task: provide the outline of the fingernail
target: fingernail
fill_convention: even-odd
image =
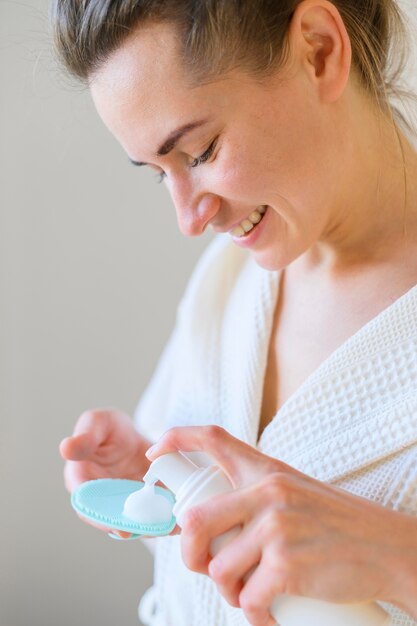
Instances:
[[[122,540],[122,538],[118,535],[116,533],[110,532],[108,533],[107,533],[110,538],[118,540]]]
[[[145,456],[149,459],[150,459],[153,453],[157,447],[156,443],[155,445],[151,446],[145,453]]]

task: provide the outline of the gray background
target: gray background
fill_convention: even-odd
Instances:
[[[53,60],[47,22],[48,3],[42,0],[0,1],[0,436],[1,523],[0,544],[0,626],[115,626],[137,626],[137,600],[151,582],[151,557],[140,542],[117,542],[79,522],[72,510],[62,482],[63,463],[58,454],[59,441],[71,432],[77,416],[88,407],[115,406],[132,413],[172,327],[176,306],[197,257],[210,240],[210,235],[197,240],[185,239],[177,230],[174,211],[163,185],[156,185],[153,174],[134,168],[96,115],[88,93],[66,78]],[[406,0],[410,13],[417,14],[417,0]],[[408,85],[415,81],[415,66],[410,65]]]
[[[0,626],[138,626],[137,601],[152,579],[152,558],[140,541],[118,542],[80,522],[73,512],[62,481],[63,464],[58,451],[59,440],[71,433],[75,420],[84,409],[103,406],[118,406],[131,414],[151,374],[174,322],[175,308],[197,257],[210,238],[188,239],[179,234],[174,211],[164,186],[156,184],[154,174],[135,168],[96,115],[89,94],[63,76],[54,62],[47,33],[47,2],[33,0],[22,2],[0,2],[0,256],[0,370],[0,462],[2,519],[0,537]]]

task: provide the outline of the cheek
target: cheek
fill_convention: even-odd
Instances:
[[[277,121],[273,128],[259,128],[235,140],[232,146],[225,149],[219,160],[219,181],[226,195],[250,203],[271,203],[272,199],[278,196],[295,200],[303,190],[303,186],[307,177],[311,177],[312,170],[315,159],[314,143],[306,141],[303,131],[291,129],[290,120],[284,119]]]
[[[336,129],[329,116],[323,118],[323,113],[312,107],[305,106],[301,109],[295,105],[284,118],[279,121],[280,135],[274,137],[275,142],[279,142],[281,152],[276,161],[280,180],[284,186],[280,189],[289,201],[314,212],[332,205],[332,191],[341,179],[341,164],[343,160],[343,139]]]
[[[271,181],[275,179],[275,186],[280,184],[266,165],[265,160],[256,156],[256,148],[250,152],[243,147],[246,145],[250,146],[251,142],[242,143],[242,149],[236,149],[225,151],[223,155],[219,158],[216,170],[216,184],[218,193],[224,197],[234,201],[240,202],[245,205],[255,204],[256,205],[266,203],[265,197],[266,187],[271,185]],[[270,181],[267,186],[267,181]]]
[[[323,127],[323,122],[306,106],[301,110],[295,104],[293,111],[289,102],[284,111],[256,128],[249,128],[246,133],[237,136],[219,152],[214,182],[220,195],[246,205],[270,204],[286,218],[304,221],[307,229],[314,223],[320,222],[330,203],[330,180],[337,180],[339,175],[336,168],[337,160],[331,149],[331,138]]]

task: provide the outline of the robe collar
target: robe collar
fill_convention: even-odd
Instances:
[[[281,407],[257,441],[264,381],[274,310],[279,288],[280,272],[271,272],[259,267],[254,261],[248,261],[239,277],[240,284],[236,285],[236,297],[232,297],[225,313],[226,319],[223,342],[225,353],[235,355],[223,375],[232,399],[228,410],[234,411],[232,434],[272,456],[320,480],[331,481],[364,467],[417,442],[417,285],[367,323],[333,352],[304,382]],[[237,376],[236,367],[241,370]]]

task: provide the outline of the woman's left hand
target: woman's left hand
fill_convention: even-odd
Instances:
[[[185,517],[182,532],[182,556],[187,567],[196,572],[207,574],[215,581],[220,592],[231,605],[243,609],[248,620],[253,626],[268,626],[276,623],[268,612],[273,600],[278,594],[305,596],[337,603],[346,603],[380,600],[401,604],[406,581],[403,573],[417,565],[416,519],[387,508],[314,479],[240,441],[218,426],[172,428],[146,454],[151,461],[163,454],[174,451],[204,451],[222,468],[236,488],[233,492],[216,496],[189,510]],[[243,530],[212,558],[208,551],[212,539],[239,524]]]

